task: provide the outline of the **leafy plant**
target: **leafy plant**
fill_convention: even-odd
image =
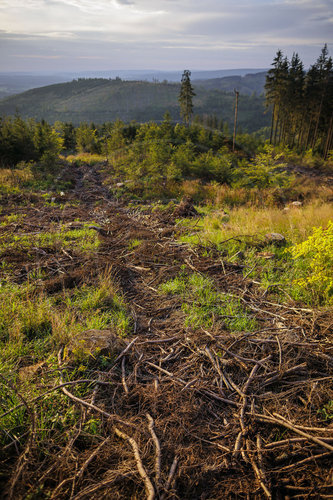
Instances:
[[[252,188],[253,187],[265,188],[273,186],[285,187],[289,185],[294,178],[286,172],[286,164],[280,161],[283,157],[283,153],[275,154],[273,146],[266,144],[262,152],[260,152],[256,155],[255,159],[249,162],[242,163],[236,173],[238,180],[237,184],[240,186]]]
[[[333,400],[329,400],[322,408],[317,411],[318,415],[319,413],[325,421],[328,421],[333,419]]]
[[[320,227],[314,228],[312,233],[307,240],[292,247],[289,250],[301,275],[295,282],[301,289],[310,290],[318,296],[319,300],[323,300],[329,303],[333,303],[333,221],[329,221],[326,228]]]

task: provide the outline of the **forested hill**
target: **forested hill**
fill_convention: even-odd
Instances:
[[[0,116],[19,114],[24,118],[44,119],[51,123],[57,121],[70,121],[77,124],[83,121],[91,121],[98,123],[113,121],[118,118],[127,122],[133,120],[141,122],[152,120],[161,120],[166,110],[170,112],[172,119],[176,120],[180,119],[178,98],[180,85],[173,83],[154,83],[139,81],[125,81],[117,79],[80,79],[30,90],[0,101]],[[201,85],[194,85],[196,94],[193,102],[195,115],[216,115],[219,119],[232,125],[234,110],[234,95],[220,90],[205,88]],[[263,96],[240,94],[238,124],[245,131],[252,132],[270,124],[270,115],[265,113],[264,100]]]
[[[207,90],[214,89],[220,90],[228,92],[233,92],[235,88],[242,94],[250,95],[254,93],[258,95],[263,94],[265,85],[267,72],[263,71],[258,73],[248,74],[244,76],[238,75],[234,75],[228,76],[221,78],[216,78],[204,80],[195,80],[194,83],[196,86],[200,85],[207,89]]]

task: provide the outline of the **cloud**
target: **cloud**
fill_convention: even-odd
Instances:
[[[321,46],[326,42],[332,47],[333,37],[333,4],[331,0],[244,0],[236,2],[229,0],[141,0],[0,0],[0,12],[4,29],[0,37],[0,60],[2,67],[15,68],[18,64],[18,57],[14,54],[39,54],[43,57],[59,55],[59,62],[69,65],[90,64],[105,66],[105,61],[128,68],[155,67],[162,69],[172,69],[176,67],[196,67],[217,68],[252,64],[256,67],[268,67],[278,47],[287,53],[299,51],[306,65],[312,63],[315,54],[319,54]]]

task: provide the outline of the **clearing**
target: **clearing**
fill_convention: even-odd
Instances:
[[[3,281],[10,278],[11,287],[28,285],[26,295],[35,308],[31,315],[41,319],[17,333],[22,354],[13,354],[15,331],[1,351],[10,374],[2,379],[2,429],[7,429],[0,466],[2,494],[8,498],[97,499],[148,499],[303,498],[331,498],[333,485],[332,464],[333,447],[332,402],[333,352],[329,337],[333,323],[331,310],[316,310],[296,304],[275,303],[249,276],[244,278],[242,266],[225,262],[216,248],[191,247],[177,238],[183,230],[171,211],[144,210],[115,201],[103,185],[101,174],[96,166],[71,166],[66,175],[74,186],[54,199],[32,194],[30,200],[20,194],[4,196],[1,215],[0,238]],[[91,297],[86,294],[94,288],[102,290],[104,299],[91,306]],[[73,347],[68,335],[74,330],[79,341]],[[49,317],[50,305],[59,311],[57,316]],[[12,306],[13,322],[18,318]],[[111,299],[106,293],[114,286]]]

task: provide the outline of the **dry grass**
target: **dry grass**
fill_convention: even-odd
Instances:
[[[229,207],[230,208],[243,206],[260,208],[273,207],[277,206],[282,207],[295,200],[303,200],[309,203],[311,201],[323,203],[330,202],[333,198],[333,188],[323,183],[318,183],[310,179],[301,178],[294,181],[290,187],[286,188],[267,188],[263,189],[255,188],[250,189],[242,187],[232,187],[214,182],[204,184],[199,180],[187,180],[183,182],[180,188],[180,192],[185,196],[189,196],[197,203],[203,202],[219,208]]]
[[[33,180],[33,175],[30,168],[26,166],[21,169],[0,169],[0,184],[2,188],[6,188],[8,189],[13,188],[17,188],[21,187],[24,183]]]
[[[223,211],[215,211],[210,213],[199,222],[195,226],[201,229],[199,236],[195,234],[189,237],[193,240],[208,241],[218,244],[227,239],[243,235],[253,235],[260,236],[272,232],[277,232],[283,234],[290,243],[297,243],[306,239],[311,232],[312,228],[320,226],[325,227],[330,220],[333,220],[333,205],[328,203],[319,204],[314,202],[300,208],[292,207],[283,210],[278,208],[252,209],[248,207],[240,207],[232,209],[228,215]]]

